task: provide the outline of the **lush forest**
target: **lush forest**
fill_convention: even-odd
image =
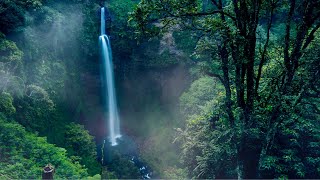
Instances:
[[[215,179],[290,179],[320,179],[320,0],[98,0],[0,0],[0,179],[41,179],[46,165],[54,168],[54,179]],[[103,63],[98,42],[102,23],[102,7],[106,8],[106,32],[111,44],[115,87],[122,136],[115,147],[109,143],[109,121],[104,110],[109,108],[104,99],[105,84],[102,71]]]

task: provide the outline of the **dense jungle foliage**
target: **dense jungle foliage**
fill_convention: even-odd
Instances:
[[[73,179],[139,179],[141,175],[138,168],[130,160],[133,151],[152,169],[152,178],[179,179],[268,178],[320,178],[320,83],[319,79],[320,61],[320,0],[108,0],[104,2],[97,0],[0,0],[0,179],[41,179],[43,167],[50,163],[55,169],[54,178]],[[107,31],[112,43],[116,88],[119,102],[122,134],[131,141],[113,151],[107,163],[101,163],[101,145],[107,134],[103,113],[100,71],[102,65],[99,56],[98,38],[100,33],[100,4],[105,5],[110,12],[107,23]]]

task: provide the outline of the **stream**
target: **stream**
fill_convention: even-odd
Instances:
[[[128,160],[129,162],[133,163],[135,167],[139,170],[140,174],[140,179],[152,179],[154,174],[152,169],[148,166],[148,164],[141,159],[138,152],[136,143],[135,143],[131,137],[124,135],[118,140],[118,145],[114,146],[111,145],[110,139],[106,139],[105,138],[104,143],[99,144],[97,147],[97,152],[98,158],[100,162],[103,166],[107,166],[110,162],[110,159],[112,159],[113,154],[120,154],[121,157]]]

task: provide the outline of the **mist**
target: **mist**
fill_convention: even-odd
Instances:
[[[320,157],[319,92],[320,4],[315,1],[243,1],[238,2],[229,0],[196,1],[158,0],[110,0],[106,1],[90,0],[0,0],[0,179],[91,179],[297,179],[306,178],[319,179]]]

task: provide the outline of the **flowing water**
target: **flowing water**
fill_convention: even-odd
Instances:
[[[114,160],[114,155],[119,157],[119,155],[123,158],[121,159],[126,159],[127,161],[132,163],[140,173],[140,178],[138,179],[149,179],[158,178],[157,173],[154,172],[142,158],[140,158],[139,153],[138,146],[134,139],[134,138],[131,137],[126,135],[124,135],[117,141],[118,145],[116,146],[112,146],[111,144],[107,144],[104,142],[100,144],[97,144],[97,153],[98,159],[100,159],[102,165],[107,167],[113,164],[115,162],[112,162],[119,159],[115,158]],[[124,162],[124,170],[128,167]],[[118,163],[120,162],[116,162],[116,164]]]
[[[121,138],[120,129],[120,122],[117,104],[114,80],[113,64],[112,59],[112,52],[111,47],[110,40],[105,30],[105,9],[103,6],[101,9],[101,34],[99,38],[99,42],[101,49],[101,54],[103,69],[102,78],[104,86],[104,91],[103,89],[105,103],[104,108],[105,106],[105,120],[109,122],[108,123],[109,134],[109,138],[112,146],[118,145],[117,144],[117,138]]]
[[[110,40],[105,30],[105,24],[106,20],[105,13],[105,9],[103,6],[101,9],[101,34],[99,37],[99,44],[101,48],[102,68],[102,73],[101,77],[103,86],[103,94],[105,105],[104,104],[105,110],[105,119],[108,125],[109,133],[108,139],[110,140],[111,144],[106,144],[106,141],[99,145],[98,146],[98,156],[104,166],[107,162],[112,160],[111,155],[113,149],[119,152],[137,167],[141,175],[141,179],[150,179],[153,174],[152,170],[141,160],[137,154],[136,145],[130,138],[125,136],[118,141],[117,140],[121,137],[120,130],[120,121],[118,112],[116,96],[114,80],[114,76],[112,58],[112,54]],[[120,144],[115,147],[118,143]],[[112,148],[109,146],[114,146]]]

